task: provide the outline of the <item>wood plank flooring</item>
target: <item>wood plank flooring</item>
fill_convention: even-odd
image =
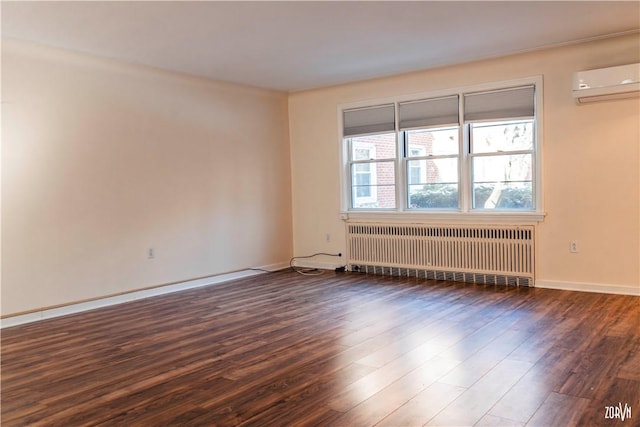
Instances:
[[[3,330],[1,341],[1,420],[3,426],[413,426],[640,426],[640,297],[496,286],[487,286],[331,272],[318,276],[305,276],[286,271],[167,295]],[[630,406],[632,416],[625,419],[605,419],[605,406]]]

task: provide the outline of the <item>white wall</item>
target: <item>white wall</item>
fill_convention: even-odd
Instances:
[[[247,268],[287,262],[292,253],[291,208],[287,94],[206,80],[13,41],[2,40],[2,312],[3,316],[184,280]],[[154,247],[155,259],[147,259],[147,249]]]
[[[589,290],[638,291],[640,280],[640,197],[639,152],[640,130],[640,104],[637,98],[582,106],[575,105],[571,92],[573,71],[640,62],[640,38],[635,34],[627,36],[380,79],[297,93],[290,96],[289,103],[293,193],[294,254],[300,255],[321,251],[345,252],[344,224],[340,217],[338,106],[342,104],[540,75],[544,78],[544,134],[543,171],[546,218],[537,228],[537,252],[536,277],[538,285]],[[578,255],[569,253],[569,240],[578,240],[580,248]],[[332,258],[319,261],[331,265],[338,265]],[[332,242],[325,242],[325,233],[332,234]]]
[[[2,44],[2,314],[6,316],[245,268],[287,262],[291,255],[307,255],[318,251],[345,252],[344,224],[340,219],[339,150],[337,108],[340,104],[537,75],[544,76],[544,171],[546,220],[537,227],[537,273],[538,284],[588,290],[638,289],[640,281],[640,104],[635,99],[576,107],[571,97],[571,74],[575,71],[640,61],[640,38],[629,36],[293,94],[284,94],[202,79],[6,40]],[[569,254],[568,240],[579,240],[580,254]],[[321,265],[336,266],[342,263],[332,258],[317,258]],[[150,246],[156,250],[155,260],[146,259]]]

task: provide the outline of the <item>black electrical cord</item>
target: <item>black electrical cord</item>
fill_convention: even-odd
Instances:
[[[342,256],[341,252],[336,254],[323,252],[320,252],[305,256],[300,256],[292,257],[289,263],[291,270],[303,275],[320,275],[325,272],[316,268],[301,268],[293,266],[293,261],[297,259],[306,259],[311,258],[322,255],[327,256],[336,257],[340,257]]]

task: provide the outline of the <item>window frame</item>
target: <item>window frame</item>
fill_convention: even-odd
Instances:
[[[469,165],[468,169],[471,175],[469,181],[470,189],[469,200],[471,210],[483,212],[495,212],[496,210],[484,208],[474,207],[474,185],[477,181],[475,179],[475,170],[474,159],[479,158],[492,158],[507,156],[530,155],[532,164],[531,166],[532,172],[531,182],[532,188],[532,204],[536,202],[535,168],[537,163],[536,154],[536,117],[522,118],[503,120],[477,121],[464,124],[468,129],[469,135],[468,139],[469,145],[468,155],[469,159]],[[475,124],[497,124],[511,124],[524,123],[531,122],[533,127],[532,132],[532,145],[530,149],[524,149],[505,151],[498,150],[487,152],[474,152],[474,139],[472,130]],[[496,209],[497,211],[520,212],[517,210],[504,210]],[[532,212],[536,209],[524,210],[522,212]]]
[[[398,137],[396,132],[382,132],[380,133],[366,134],[343,138],[343,142],[346,152],[346,179],[349,184],[348,194],[347,198],[350,209],[354,211],[368,211],[377,212],[384,211],[391,212],[397,210],[398,202],[398,183],[397,179],[398,167]],[[371,184],[372,190],[380,186],[387,186],[377,184],[377,165],[384,163],[391,163],[393,167],[394,181],[394,188],[395,198],[394,200],[395,208],[352,208],[355,198],[353,194],[354,186],[352,180],[352,167],[359,164],[369,164],[376,170],[371,171],[372,177],[375,177],[375,184]],[[387,134],[393,134],[395,139],[394,144],[394,157],[384,157],[378,158],[375,146],[373,148],[374,153],[376,153],[376,159],[360,160],[353,159],[353,147],[354,143],[353,138],[362,137],[369,135],[385,135]],[[378,201],[377,195],[371,197],[371,202]],[[373,143],[359,142],[361,144],[369,144],[374,145]],[[341,176],[341,181],[344,179]]]
[[[517,79],[486,83],[420,93],[337,105],[339,139],[341,211],[339,216],[343,219],[356,218],[384,220],[415,220],[492,222],[496,221],[503,222],[533,223],[543,221],[546,214],[544,210],[542,163],[543,153],[543,76],[533,76]],[[518,210],[473,209],[472,160],[470,126],[465,122],[463,105],[465,94],[484,91],[496,91],[528,85],[534,87],[534,101],[532,187],[532,200],[535,209],[522,211]],[[458,171],[459,180],[458,185],[459,206],[457,210],[418,208],[408,208],[408,177],[409,169],[407,163],[411,158],[405,155],[405,140],[404,131],[399,130],[399,103],[458,95],[461,114],[458,125],[459,136]],[[389,104],[394,104],[396,121],[395,130],[397,146],[395,166],[396,207],[367,209],[352,207],[349,148],[343,136],[343,111]],[[511,120],[505,117],[504,121]],[[500,120],[490,120],[496,122]]]
[[[405,199],[404,202],[404,210],[408,212],[456,212],[460,211],[463,196],[461,192],[461,152],[460,125],[452,126],[431,126],[405,130],[400,132],[403,143],[403,155],[404,171],[407,178],[404,188]],[[458,208],[413,208],[409,206],[410,202],[410,183],[408,178],[409,174],[409,161],[420,160],[441,160],[444,159],[456,159],[457,167],[457,178]],[[405,153],[409,148],[409,143],[408,134],[413,131],[439,131],[448,129],[456,129],[458,132],[458,148],[456,154],[439,154],[419,156],[410,156]]]

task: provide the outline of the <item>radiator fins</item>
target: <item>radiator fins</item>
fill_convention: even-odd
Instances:
[[[533,287],[533,279],[528,277],[478,273],[471,273],[431,270],[408,268],[367,265],[351,265],[351,271],[355,271],[368,274],[402,277],[412,277],[431,280],[459,282],[490,285],[524,286],[529,287]]]
[[[534,286],[534,226],[476,225],[445,225],[361,223],[347,223],[348,255],[348,263],[353,269],[372,274],[418,277],[427,279],[501,285]]]

